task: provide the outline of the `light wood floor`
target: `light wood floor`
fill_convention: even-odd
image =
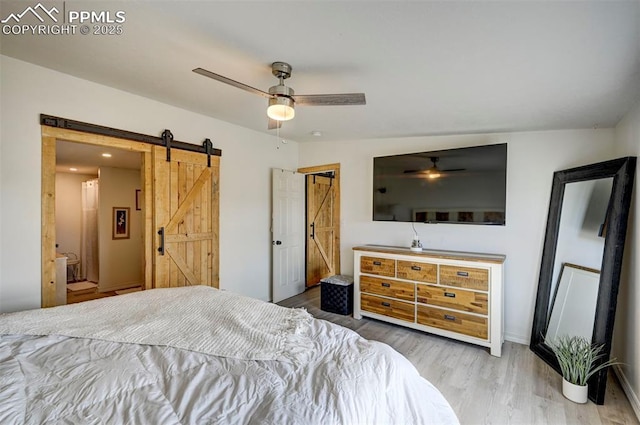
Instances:
[[[99,292],[97,287],[89,289],[74,291],[67,290],[67,304],[71,304],[81,302],[102,298],[114,296],[119,295],[115,291],[103,292]],[[126,291],[122,291],[123,294]]]
[[[512,424],[526,424],[635,425],[640,424],[633,411],[614,374],[610,372],[604,406],[599,406],[590,401],[585,405],[576,404],[565,399],[561,393],[561,377],[529,350],[528,346],[509,342],[504,342],[502,358],[491,357],[487,349],[366,318],[357,321],[351,317],[334,314],[320,310],[320,287],[315,287],[298,296],[290,298],[278,304],[289,307],[304,307],[315,317],[333,322],[351,329],[368,339],[381,341],[391,346],[406,357],[415,365],[419,372],[442,392],[458,416],[462,425],[487,424],[503,425]]]

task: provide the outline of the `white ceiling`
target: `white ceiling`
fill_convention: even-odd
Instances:
[[[278,82],[270,73],[270,63],[277,60],[291,63],[294,75],[286,82],[300,94],[365,92],[367,106],[297,107],[295,120],[284,124],[280,136],[299,142],[464,133],[599,127],[613,127],[640,96],[640,1],[536,1],[467,1],[392,1],[233,1],[56,2],[45,2],[69,9],[126,11],[122,35],[23,36],[3,35],[0,50],[3,54],[266,133],[266,99],[193,73],[192,68],[201,67],[263,90]],[[2,18],[35,2],[1,2]],[[313,130],[322,131],[323,137],[311,136]]]
[[[63,141],[56,141],[56,172],[84,174],[97,176],[100,167],[109,167],[131,169],[140,169],[142,159],[140,153],[120,149],[108,148],[100,146]],[[109,157],[102,156],[108,153]],[[75,171],[70,169],[75,167]]]

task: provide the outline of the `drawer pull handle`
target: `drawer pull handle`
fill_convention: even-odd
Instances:
[[[446,314],[445,313],[444,318],[445,320],[454,321],[455,321],[455,316]]]
[[[379,261],[373,261],[373,265],[378,266],[382,265],[381,264],[381,262]]]
[[[419,266],[414,266],[416,265],[412,266],[411,265],[411,269],[415,271],[421,271],[421,267]]]
[[[457,274],[458,276],[467,277],[469,276],[469,273],[467,272],[461,271],[457,271]]]
[[[390,307],[390,303],[386,302],[382,302],[382,304],[381,302],[382,306],[386,307]]]
[[[455,298],[457,294],[449,292],[444,292],[444,296],[446,297]]]
[[[390,288],[391,284],[390,286],[390,283],[382,283],[380,284],[384,287]]]

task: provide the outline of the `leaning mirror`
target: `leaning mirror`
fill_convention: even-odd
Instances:
[[[609,359],[628,216],[635,172],[636,157],[626,157],[595,164],[554,172],[545,239],[542,257],[530,347],[542,359],[560,373],[560,368],[554,353],[544,341],[548,336],[550,341],[559,335],[583,336],[595,344],[604,344],[604,356],[599,363]],[[589,398],[597,404],[603,404],[608,370],[604,369],[589,379]]]

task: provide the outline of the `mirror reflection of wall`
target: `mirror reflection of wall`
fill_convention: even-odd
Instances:
[[[590,181],[592,187],[590,197],[582,226],[582,231],[583,237],[591,239],[596,235],[603,238],[602,229],[607,216],[613,183],[613,178],[607,178]]]
[[[592,337],[598,293],[600,274],[598,270],[589,269],[576,265],[565,263],[562,267],[560,279],[557,285],[557,292],[553,298],[548,328],[546,338],[550,341],[554,341],[561,336],[579,336],[591,341]]]
[[[562,207],[555,260],[553,269],[551,294],[555,292],[562,268],[563,263],[577,264],[590,269],[600,270],[603,256],[605,239],[599,235],[600,226],[604,223],[607,211],[613,183],[613,177],[600,179],[566,183]]]

